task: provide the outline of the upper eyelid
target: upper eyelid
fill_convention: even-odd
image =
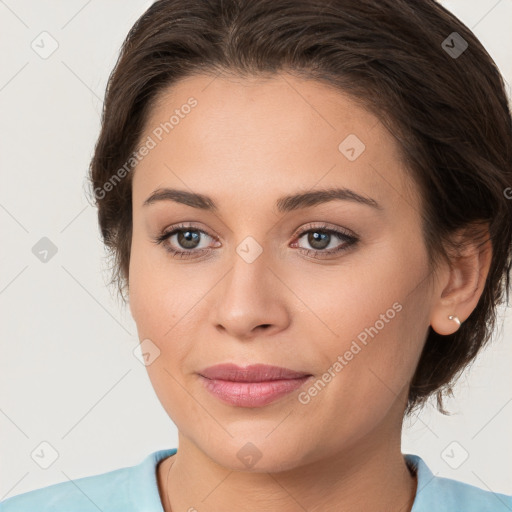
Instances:
[[[292,237],[294,242],[309,232],[315,230],[327,232],[339,238],[344,236],[355,241],[359,241],[359,236],[351,230],[332,225],[331,223],[323,221],[311,221],[294,230]],[[168,240],[178,232],[187,230],[188,229],[199,232],[211,238],[215,242],[219,242],[219,238],[211,234],[206,230],[189,223],[184,222],[170,227],[172,228],[164,230],[162,234],[159,238]],[[189,252],[199,251],[203,249],[192,249]],[[317,223],[320,225],[313,225]]]
[[[293,231],[293,237],[301,236],[308,231],[316,229],[320,231],[321,230],[329,232],[336,232],[357,238],[357,235],[347,228],[339,227],[324,221],[311,221]],[[179,224],[172,226],[168,229],[163,230],[162,234],[168,236],[175,232],[188,229],[200,232],[215,240],[219,239],[208,231],[192,224],[183,223],[179,223]],[[313,225],[316,223],[320,224],[322,225]]]
[[[308,223],[295,231],[293,236],[301,236],[306,232],[313,230],[317,230],[322,231],[339,233],[356,238],[357,236],[351,229],[335,226],[328,222],[318,221],[318,223],[323,225],[311,225],[315,223],[313,222]]]

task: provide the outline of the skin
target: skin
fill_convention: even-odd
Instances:
[[[133,175],[133,234],[129,275],[129,303],[141,340],[150,339],[161,353],[146,369],[157,396],[179,431],[179,452],[160,463],[156,472],[164,511],[225,511],[410,511],[418,484],[407,468],[400,447],[402,422],[408,389],[430,325],[442,335],[454,332],[458,325],[447,317],[455,313],[463,322],[474,309],[481,295],[490,263],[490,250],[468,250],[465,256],[431,274],[421,231],[419,193],[402,163],[395,138],[373,114],[329,86],[282,73],[269,79],[199,76],[187,78],[164,92],[150,114],[141,141],[193,96],[199,103],[140,161]],[[307,405],[297,400],[302,388],[266,406],[250,409],[225,404],[205,390],[197,371],[225,361],[239,364],[266,363],[307,372],[319,379],[365,328],[372,326],[396,302],[403,307]],[[349,200],[338,200],[280,214],[274,204],[283,195],[335,186],[349,188],[380,203],[382,211]],[[207,231],[196,246],[180,246],[176,235],[166,242],[179,251],[210,247],[212,253],[184,259],[175,258],[153,239],[178,223],[193,223],[193,228]],[[327,249],[320,249],[298,233],[324,224],[354,233],[360,240],[345,251],[326,257],[305,254],[305,249],[330,250],[346,243],[333,235]],[[151,193],[162,186],[207,194],[219,205],[216,213],[166,200],[142,206]],[[356,134],[367,148],[355,161],[349,161],[337,147],[350,134]],[[264,252],[250,264],[235,249],[248,235],[254,238]],[[248,441],[256,446],[262,457],[250,468],[236,456]]]

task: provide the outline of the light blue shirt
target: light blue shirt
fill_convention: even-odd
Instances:
[[[104,473],[55,484],[8,498],[0,503],[0,512],[163,512],[157,483],[156,466],[163,459],[176,453],[177,448],[158,450],[150,454],[138,464]],[[418,483],[415,499],[411,512],[512,512],[512,496],[492,492],[451,479],[434,476],[424,461],[418,455],[404,454],[406,461],[416,471]]]

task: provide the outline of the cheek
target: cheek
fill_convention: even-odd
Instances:
[[[405,306],[399,311],[394,311],[386,316],[388,323],[379,318],[380,313],[386,314],[387,308],[377,308],[373,310],[377,315],[370,314],[368,318],[376,317],[370,322],[357,318],[352,318],[350,328],[355,335],[343,335],[335,342],[330,342],[322,345],[322,359],[325,361],[323,371],[301,397],[301,413],[311,418],[323,418],[319,427],[315,432],[325,439],[331,439],[336,446],[353,442],[369,433],[389,415],[401,418],[407,395],[407,385],[414,372],[421,349],[421,333],[411,331],[410,327],[413,323],[414,311]]]
[[[326,334],[317,338],[318,342],[317,349],[323,364],[322,373],[329,382],[325,387],[332,391],[325,392],[319,383],[318,399],[310,400],[324,403],[333,415],[341,414],[337,408],[343,403],[354,414],[364,416],[378,416],[386,411],[396,399],[403,387],[412,377],[424,343],[428,325],[425,321],[428,310],[428,290],[421,283],[427,271],[425,262],[420,253],[407,255],[411,263],[406,264],[403,252],[398,251],[399,244],[391,244],[388,248],[381,247],[382,251],[372,256],[373,263],[358,261],[359,269],[354,268],[346,269],[339,278],[334,275],[323,295],[318,293],[306,295],[307,288],[312,285],[306,281],[301,293],[308,298],[308,304],[330,330],[326,331],[320,323],[315,322]],[[374,408],[359,407],[363,403]]]
[[[152,310],[151,298],[152,298],[151,290],[152,284],[151,280],[152,276],[147,267],[147,262],[142,256],[134,239],[132,246],[130,257],[129,274],[129,296],[130,310],[140,332],[140,328],[144,325],[145,321]]]
[[[160,366],[171,368],[180,364],[189,350],[190,334],[193,330],[195,318],[193,304],[200,299],[201,290],[192,291],[189,276],[185,273],[168,264],[162,265],[163,258],[156,253],[163,249],[147,246],[143,247],[133,244],[130,263],[129,286],[129,299],[131,313],[136,323],[140,341],[148,339],[159,349],[160,355],[152,365],[148,366],[148,372],[153,372]]]
[[[168,263],[164,248],[153,243],[147,239],[141,227],[135,225],[131,248],[129,272],[129,295],[132,314],[136,322],[143,324],[148,320],[173,313],[172,300],[178,295],[177,290],[180,286],[179,275],[173,275],[173,266]],[[172,319],[169,315],[168,321],[169,325]]]
[[[171,282],[151,260],[151,253],[156,250],[150,247],[144,248],[134,242],[131,253],[129,275],[129,300],[131,313],[137,325],[140,339],[150,338],[158,344],[168,330],[176,321],[177,312],[172,301],[176,295],[171,287]]]
[[[151,261],[150,248],[141,250],[134,244],[130,261],[129,290],[130,309],[136,324],[142,351],[150,354],[151,361],[145,366],[153,388],[160,402],[171,418],[179,418],[182,410],[187,410],[187,396],[183,389],[183,377],[181,373],[190,348],[186,334],[191,329],[190,320],[184,309],[183,298],[177,290],[180,285],[173,276],[166,273]]]

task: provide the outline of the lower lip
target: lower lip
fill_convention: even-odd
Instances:
[[[306,376],[302,378],[277,380],[260,382],[237,382],[214,379],[208,379],[201,376],[204,385],[209,392],[224,402],[233,405],[241,407],[260,407],[268,404],[292,392],[300,387],[300,386],[312,376]]]

